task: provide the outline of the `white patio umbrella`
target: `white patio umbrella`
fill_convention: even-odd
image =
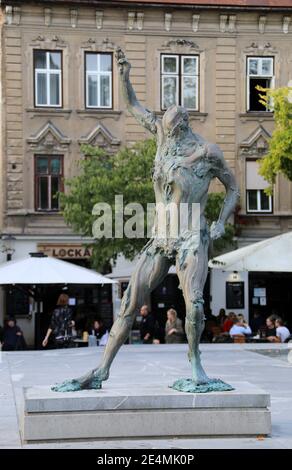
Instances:
[[[47,256],[42,253],[31,253],[31,257],[15,261],[9,261],[0,266],[0,285],[12,285],[23,291],[28,292],[35,300],[37,306],[35,314],[35,344],[37,348],[40,347],[41,341],[38,324],[43,309],[42,304],[44,289],[44,285],[96,285],[113,284],[117,282],[89,269],[77,266],[71,263]]]
[[[54,258],[45,256],[41,254],[33,254],[31,257],[15,261],[9,261],[0,266],[0,285],[15,285],[20,284],[24,285],[55,284],[81,284],[85,285],[94,284],[112,284],[116,282],[92,270],[75,265],[71,263]]]
[[[290,231],[274,237],[252,244],[219,256],[209,261],[209,267],[216,269],[221,269],[225,271],[243,271],[266,272],[292,272],[292,231]]]

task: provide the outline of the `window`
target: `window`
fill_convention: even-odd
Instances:
[[[264,88],[273,88],[274,84],[274,59],[271,57],[247,57],[247,111],[268,111],[265,105],[259,102],[260,98],[260,94],[264,95],[264,92],[259,92],[256,88],[258,85]]]
[[[199,80],[199,56],[173,55],[161,55],[161,107],[163,110],[174,104],[183,106],[187,109],[197,111],[199,108],[198,98]]]
[[[62,107],[62,52],[35,50],[34,52],[35,96],[35,106],[40,107]]]
[[[247,212],[267,212],[271,213],[272,211],[272,203],[271,196],[267,196],[264,190],[247,190]]]
[[[63,190],[63,156],[35,156],[35,182],[36,204],[36,210],[41,211],[59,211],[59,204],[58,193]]]
[[[86,53],[85,56],[86,89],[86,108],[112,108],[112,55],[103,53]]]
[[[261,212],[272,213],[272,197],[267,195],[264,190],[268,187],[268,184],[264,178],[258,174],[258,165],[257,161],[250,160],[246,162],[246,185],[247,207],[247,212]]]

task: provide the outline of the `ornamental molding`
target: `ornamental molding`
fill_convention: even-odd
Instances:
[[[248,46],[244,49],[244,52],[248,53],[264,55],[266,54],[277,53],[278,51],[274,48],[270,42],[263,43],[259,43],[254,41]]]
[[[260,125],[245,139],[239,144],[240,150],[240,155],[247,157],[257,157],[257,158],[261,157],[267,153],[269,148],[269,141],[271,137],[270,133],[262,126]]]
[[[27,142],[30,148],[36,150],[40,151],[44,151],[57,152],[67,150],[72,140],[63,135],[50,120],[46,125],[41,128],[36,134],[27,139]]]
[[[41,48],[50,47],[54,46],[55,47],[65,47],[68,45],[60,36],[56,35],[55,35],[51,37],[47,37],[41,34],[37,36],[33,38],[32,37],[31,44],[34,48],[35,47],[37,46]]]
[[[172,39],[164,42],[161,47],[160,50],[168,50],[172,52],[176,52],[178,49],[182,48],[187,49],[191,51],[202,52],[202,51],[198,45],[198,44],[191,40],[186,39],[182,38],[174,38]]]
[[[93,51],[114,51],[117,47],[115,43],[110,40],[109,38],[106,38],[101,41],[91,37],[88,40],[83,43],[82,44],[82,48],[85,49],[90,49]]]
[[[79,139],[78,142],[81,145],[90,145],[95,147],[99,147],[103,149],[108,153],[112,154],[116,153],[117,149],[121,142],[119,139],[115,138],[105,126],[99,123],[89,134]]]

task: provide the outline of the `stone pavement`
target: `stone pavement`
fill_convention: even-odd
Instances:
[[[52,351],[35,351],[2,353],[0,357],[0,448],[80,448],[103,449],[127,449],[131,448],[146,449],[198,449],[213,448],[254,449],[292,448],[292,361],[288,361],[288,345],[218,344],[201,344],[203,362],[209,376],[218,377],[227,382],[246,381],[258,386],[271,394],[272,408],[272,436],[267,438],[210,438],[176,439],[170,438],[135,440],[78,441],[41,444],[22,444],[20,438],[18,420],[22,414],[23,398],[22,387],[29,387],[33,385],[47,385],[80,375],[96,365],[102,352],[102,348],[87,348]],[[151,384],[169,385],[178,377],[190,377],[190,368],[186,357],[187,345],[130,345],[122,348],[113,364],[110,378],[103,387],[131,386],[140,387]]]

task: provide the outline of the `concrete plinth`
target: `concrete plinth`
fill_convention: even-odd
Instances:
[[[134,386],[124,389],[106,385],[103,390],[66,393],[52,392],[49,387],[32,387],[24,390],[25,409],[22,430],[24,441],[41,441],[104,438],[154,437],[169,436],[242,436],[267,435],[271,432],[270,401],[270,395],[246,382],[233,382],[234,391],[200,394],[182,393],[163,386]]]

